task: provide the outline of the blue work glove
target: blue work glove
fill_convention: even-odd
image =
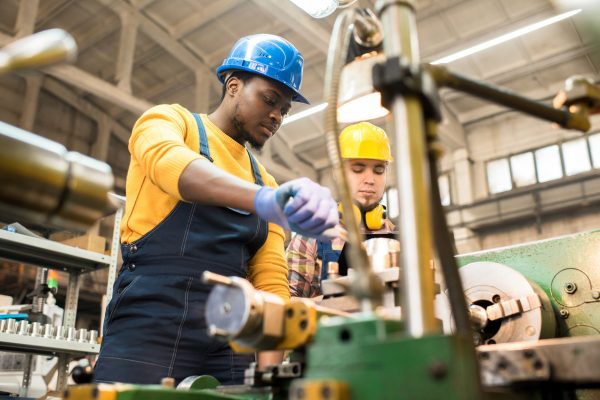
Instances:
[[[306,178],[300,178],[285,183],[276,189],[264,186],[255,194],[254,203],[256,212],[259,217],[305,236],[314,237],[325,240],[332,239],[335,234],[332,228],[336,227],[339,223],[339,218],[337,204],[332,197],[330,190]]]

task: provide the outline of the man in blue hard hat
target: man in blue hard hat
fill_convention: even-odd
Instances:
[[[206,300],[211,288],[200,281],[203,271],[247,278],[257,288],[289,299],[286,261],[284,254],[284,227],[314,237],[323,237],[326,230],[338,224],[337,206],[327,189],[305,178],[291,181],[278,187],[274,179],[244,146],[247,142],[258,149],[278,130],[293,101],[308,103],[299,91],[302,78],[303,58],[292,44],[278,36],[261,34],[240,38],[216,73],[223,86],[223,97],[217,109],[210,114],[195,114],[179,105],[159,105],[148,110],[136,122],[129,143],[131,159],[126,186],[126,210],[121,226],[123,267],[115,282],[113,296],[107,307],[101,351],[95,369],[95,380],[99,382],[159,383],[163,377],[173,377],[177,382],[190,375],[213,375],[223,384],[243,384],[243,373],[255,357],[233,353],[228,344],[209,337],[204,316]]]

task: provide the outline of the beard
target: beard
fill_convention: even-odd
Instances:
[[[244,142],[249,143],[252,148],[259,151],[263,149],[264,143],[257,142],[255,138],[249,133],[246,127],[246,124],[239,110],[239,103],[235,105],[234,114],[232,118],[233,125],[238,132],[241,136]]]
[[[364,205],[356,201],[354,202],[358,207],[362,214],[369,212],[379,205],[382,199],[382,197],[377,200],[377,201],[367,204]]]

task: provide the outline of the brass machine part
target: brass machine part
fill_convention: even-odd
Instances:
[[[591,80],[581,76],[574,76],[567,79],[563,90],[558,93],[553,100],[553,106],[558,109],[567,110],[572,113],[582,115],[588,118],[590,114],[600,113],[600,88],[594,84]]]
[[[105,163],[75,152],[70,152],[60,144],[10,125],[0,122],[0,172],[2,187],[0,194],[0,220],[18,220],[24,223],[42,224],[64,229],[83,230],[87,228],[113,207],[107,195],[112,188],[114,180],[110,166]]]
[[[68,400],[116,400],[119,392],[132,389],[133,385],[119,384],[104,384],[85,384],[70,386],[64,392],[63,399]]]
[[[331,379],[315,379],[313,380],[297,380],[293,382],[290,391],[290,400],[302,400],[306,399],[317,400],[329,400],[333,399],[338,400],[351,400],[349,383]]]
[[[237,277],[227,277],[209,272],[203,272],[203,282],[216,285],[211,292],[207,301],[206,314],[207,323],[210,335],[228,340],[235,351],[248,353],[264,350],[287,350],[296,348],[310,342],[316,331],[318,318],[323,315],[334,316],[346,316],[347,314],[339,311],[320,307],[310,300],[302,298],[292,298],[290,302],[286,303],[276,295],[254,289],[250,283],[244,279]]]

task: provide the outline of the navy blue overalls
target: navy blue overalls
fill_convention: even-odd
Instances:
[[[177,382],[191,375],[212,375],[223,384],[242,384],[244,371],[254,359],[253,355],[236,355],[226,343],[208,337],[205,316],[205,305],[211,286],[201,284],[201,275],[205,270],[228,276],[246,277],[248,261],[264,243],[268,233],[267,222],[248,212],[229,208],[179,202],[168,216],[149,232],[135,242],[122,245],[123,267],[114,284],[114,292],[106,311],[103,342],[95,370],[95,381],[158,384],[163,377],[173,377]],[[200,137],[200,153],[211,161],[206,132],[199,116],[194,113]],[[248,151],[255,182],[260,185],[264,185],[256,161]]]

